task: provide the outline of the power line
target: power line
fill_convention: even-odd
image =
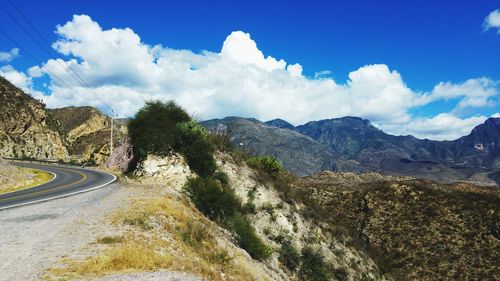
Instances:
[[[27,35],[50,57],[54,58],[54,53],[60,60],[55,59],[56,63],[66,72],[77,82],[84,88],[85,88],[97,99],[104,105],[110,109],[112,114],[115,113],[119,114],[119,112],[112,107],[101,99],[98,95],[71,66],[71,65],[66,62],[60,55],[50,48],[47,48],[40,43],[32,34],[32,33],[25,28],[19,21],[2,6],[0,7]],[[11,0],[8,0],[9,3],[39,37],[50,47],[50,43],[48,41],[37,29],[31,22],[20,10]],[[61,63],[61,61],[66,65],[65,68]],[[70,68],[71,72],[67,70]]]
[[[75,93],[83,98],[85,98],[77,92],[74,88],[67,84],[64,80],[44,66],[42,62],[36,58],[29,52],[24,48],[15,40],[6,33],[1,29],[0,28],[0,33],[15,45],[22,51],[28,55],[36,64],[40,64],[43,69],[58,80]]]

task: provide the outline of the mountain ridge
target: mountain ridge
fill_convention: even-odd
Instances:
[[[281,155],[287,151],[292,153],[294,148],[286,148],[287,143],[294,147],[297,146],[295,138],[285,138],[292,135],[287,131],[294,131],[315,140],[314,145],[320,144],[327,150],[315,149],[314,155],[320,151],[329,158],[321,161],[336,164],[325,167],[330,170],[358,172],[363,171],[371,171],[397,175],[406,175],[435,180],[442,182],[469,181],[482,184],[493,185],[493,181],[483,175],[500,169],[500,118],[490,118],[475,127],[470,134],[452,141],[440,141],[425,139],[420,139],[410,135],[398,136],[388,134],[372,125],[371,121],[358,117],[349,116],[345,117],[311,121],[295,127],[284,119],[275,119],[263,122],[253,118],[249,119],[237,117],[207,120],[202,123],[212,130],[219,124],[229,126],[233,129],[225,132],[235,144],[236,139],[244,139],[247,135],[254,135],[258,132],[262,139],[266,139],[265,132],[272,135],[276,138],[284,138],[281,142]],[[272,145],[261,142],[253,144],[252,149],[253,154],[269,154],[278,158],[290,170],[290,160],[273,153]],[[313,169],[303,169],[299,167],[311,165],[305,158],[297,158],[291,171],[301,175],[308,175],[321,171],[326,165],[314,165]],[[243,119],[253,123],[255,127],[236,128]],[[307,147],[302,146],[301,150],[307,155]],[[240,118],[240,122],[233,122],[236,118]],[[237,137],[232,133],[238,130]],[[269,127],[275,127],[274,133]],[[263,130],[264,126],[268,128]]]

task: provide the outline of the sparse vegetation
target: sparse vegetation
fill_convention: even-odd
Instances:
[[[44,183],[50,181],[53,177],[53,175],[47,172],[40,170],[27,168],[23,168],[4,164],[0,162],[0,194],[3,194],[16,191],[33,187]]]
[[[283,169],[282,165],[275,157],[267,156],[255,156],[248,159],[247,162],[248,165],[258,171],[266,174],[272,177],[276,177]]]
[[[159,195],[158,190],[151,190],[149,188],[143,191],[143,197],[136,200],[130,208],[115,215],[114,222],[133,221],[139,217],[145,217],[148,224],[152,226],[147,232],[139,225],[134,225],[132,229],[122,236],[119,243],[113,238],[101,238],[97,242],[106,244],[106,248],[97,255],[83,260],[66,260],[63,267],[51,268],[50,273],[55,280],[70,280],[103,275],[111,273],[137,271],[153,271],[161,269],[186,272],[201,277],[205,280],[211,280],[218,281],[227,280],[224,276],[229,276],[241,281],[262,280],[260,273],[252,268],[252,264],[227,244],[220,244],[217,238],[222,235],[220,231],[212,228],[210,221],[193,208],[182,198],[170,195]]]
[[[325,173],[302,179],[295,183],[297,197],[306,205],[312,219],[332,225],[331,232],[341,243],[364,252],[374,260],[380,273],[398,280],[434,280],[436,276],[441,276],[445,279],[456,280],[467,274],[467,279],[484,279],[495,274],[494,265],[499,258],[495,251],[499,246],[497,221],[499,221],[499,189],[485,187],[480,188],[467,184],[455,184],[445,185],[423,180],[390,179],[374,174],[361,175]],[[405,247],[409,244],[419,245],[419,247]],[[350,262],[353,267],[357,266],[355,262]]]
[[[129,131],[134,152],[135,165],[148,154],[163,156],[173,152],[180,152],[186,159],[189,166],[198,176],[189,179],[185,185],[184,189],[198,209],[208,217],[231,230],[235,235],[240,246],[249,252],[251,256],[257,259],[266,259],[270,254],[270,249],[262,242],[249,222],[242,214],[242,208],[241,203],[230,186],[228,177],[225,173],[218,171],[213,154],[214,150],[220,145],[230,150],[230,143],[214,136],[210,136],[206,129],[190,118],[184,110],[173,102],[152,101],[146,104],[129,123]],[[124,222],[133,225],[140,225],[144,229],[148,229],[147,215],[141,214]],[[279,167],[270,159],[261,159],[262,167],[272,174]],[[183,234],[183,238],[187,243],[194,244],[198,243],[199,234],[189,231]]]
[[[279,253],[279,259],[282,264],[291,271],[294,272],[298,269],[301,261],[301,256],[299,252],[294,246],[289,239],[286,239],[281,242],[281,247]]]
[[[235,235],[239,245],[249,253],[253,257],[262,260],[270,256],[271,251],[262,241],[257,235],[254,229],[246,218],[241,214],[242,210],[241,203],[230,187],[219,180],[208,178],[197,177],[189,179],[185,186],[185,190],[200,211],[209,217],[232,231]],[[226,178],[227,176],[221,177]]]
[[[119,243],[123,242],[123,237],[121,236],[105,236],[103,237],[98,239],[97,242],[97,243],[104,244],[112,244]]]
[[[305,247],[302,251],[301,257],[302,263],[299,272],[299,276],[301,280],[308,281],[323,281],[334,280],[332,275],[333,271],[327,263],[325,263],[324,258],[320,252],[309,247]]]

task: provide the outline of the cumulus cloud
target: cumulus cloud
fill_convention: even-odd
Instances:
[[[496,105],[498,97],[500,93],[498,86],[500,82],[485,78],[479,78],[477,79],[471,79],[459,84],[454,84],[450,82],[442,82],[435,86],[431,93],[425,95],[420,98],[420,103],[425,104],[437,100],[441,100],[460,99],[455,109],[457,111],[467,108],[477,108]]]
[[[500,10],[498,9],[497,9],[493,11],[487,16],[486,17],[483,24],[484,30],[495,29],[497,29],[497,33],[500,33]]]
[[[485,116],[475,116],[467,118],[460,118],[449,113],[442,113],[430,118],[418,118],[398,128],[392,128],[394,132],[403,135],[412,135],[418,138],[430,138],[434,140],[454,140],[462,136],[468,135],[474,127],[483,122],[488,118]]]
[[[43,93],[34,89],[32,78],[24,73],[16,70],[10,65],[7,65],[0,67],[0,75],[10,81],[14,85],[30,95],[38,97],[42,97]]]
[[[9,62],[18,57],[19,55],[19,50],[18,48],[14,48],[7,52],[0,52],[0,62]]]
[[[263,120],[282,118],[296,124],[314,120],[352,115],[367,118],[392,132],[404,134],[412,128],[405,125],[415,121],[409,113],[410,109],[440,100],[453,98],[460,99],[457,110],[468,107],[478,107],[494,104],[494,96],[498,94],[498,83],[484,78],[470,80],[458,85],[450,82],[438,84],[431,93],[416,92],[408,87],[399,73],[383,64],[367,65],[349,73],[347,81],[337,81],[326,76],[331,72],[321,72],[312,79],[302,74],[302,66],[297,62],[289,63],[282,59],[264,55],[248,32],[236,31],[228,35],[218,52],[204,51],[197,53],[187,50],[179,50],[157,45],[149,45],[141,41],[139,35],[129,28],[114,28],[106,30],[86,15],[75,15],[71,21],[57,27],[58,40],[52,44],[55,50],[69,57],[65,62],[61,60],[48,60],[43,66],[35,66],[29,69],[29,79],[48,74],[51,79],[49,96],[36,92],[37,97],[44,99],[51,108],[68,105],[93,105],[104,109],[103,102],[112,105],[123,116],[133,115],[146,99],[174,99],[191,112],[199,113],[205,119],[233,115],[257,118]],[[84,88],[68,74],[66,63],[92,88],[92,92]],[[447,120],[437,116],[426,122],[440,124]],[[455,127],[442,126],[443,131],[451,132]],[[467,123],[447,118],[466,127]],[[97,100],[92,93],[101,97]],[[406,131],[397,128],[407,127]]]

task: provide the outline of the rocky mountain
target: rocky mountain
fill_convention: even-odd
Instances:
[[[39,159],[46,159],[85,162],[91,164],[98,164],[103,163],[109,152],[110,118],[93,107],[70,107],[55,109],[47,109],[43,103],[31,97],[2,77],[0,79],[0,156],[7,157],[29,157]],[[118,121],[115,125],[115,146],[122,142],[126,133],[126,123]]]
[[[289,129],[294,130],[295,128],[292,124],[282,119],[274,119],[272,120],[271,120],[264,122],[266,124],[274,127],[281,128]]]
[[[318,141],[332,150],[360,163],[362,167],[369,171],[381,171],[385,173],[408,175],[427,178],[442,181],[468,180],[487,183],[488,179],[480,175],[500,168],[499,162],[500,132],[500,118],[491,118],[474,128],[470,135],[461,138],[454,141],[436,141],[425,139],[418,139],[412,136],[396,136],[390,135],[376,128],[367,120],[354,117],[346,117],[328,120],[314,121],[297,127],[296,130]]]
[[[356,169],[356,164],[346,160],[340,155],[324,146],[311,138],[293,130],[273,127],[255,119],[248,119],[237,117],[229,117],[222,119],[217,119],[201,122],[210,131],[219,134],[227,134],[234,145],[252,154],[265,155],[271,155],[279,159],[285,168],[294,173],[301,175],[312,174],[322,170],[351,170]]]
[[[68,152],[59,133],[53,127],[56,121],[52,115],[48,114],[44,104],[28,95],[13,85],[1,76],[0,79],[0,155],[4,157],[30,157],[42,159],[63,159],[68,156]]]
[[[371,125],[369,121],[354,117],[345,117],[336,119],[313,121],[297,127],[296,130],[312,138],[336,151],[365,163],[365,167],[371,167],[366,155],[374,151],[383,151],[385,158],[396,158],[407,159],[402,162],[417,161],[433,161],[463,167],[496,169],[500,167],[499,161],[500,133],[500,118],[491,118],[474,128],[470,135],[461,138],[454,141],[441,141],[423,140],[408,136],[395,136],[387,134]],[[383,165],[384,158],[378,158],[374,168]]]
[[[48,109],[49,113],[53,115],[57,122],[56,128],[62,137],[70,155],[74,159],[99,164],[103,163],[107,158],[109,154],[110,131],[111,121],[109,117],[93,107],[87,106],[82,107],[69,107],[54,109]],[[114,146],[117,147],[124,139],[126,135],[126,124],[122,122],[114,122]]]
[[[219,124],[230,127],[227,132],[233,142],[237,144],[243,140],[252,139],[249,146],[251,151],[257,154],[269,154],[278,158],[288,170],[301,175],[309,175],[326,169],[341,171],[372,171],[398,175],[407,175],[435,180],[442,182],[467,181],[483,184],[494,184],[493,177],[488,178],[488,174],[500,168],[499,136],[500,138],[499,119],[491,118],[474,129],[471,134],[454,141],[436,141],[425,139],[418,139],[412,136],[396,136],[388,134],[378,129],[367,120],[356,117],[347,117],[309,122],[296,127],[280,118],[263,123],[254,119],[233,118],[218,120],[210,120],[205,122],[212,130]],[[305,136],[309,137],[308,142],[294,142]],[[299,149],[300,155],[289,157]],[[313,147],[308,158],[309,144]]]
[[[475,127],[470,134],[452,142],[453,146],[454,155],[458,165],[463,166],[469,166],[480,167],[490,169],[500,169],[500,118],[489,118],[482,124]]]

